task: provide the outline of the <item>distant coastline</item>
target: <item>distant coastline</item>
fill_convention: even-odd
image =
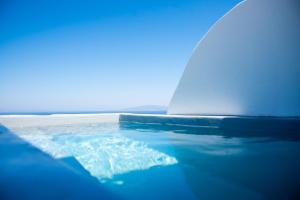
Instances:
[[[138,106],[134,107],[117,109],[97,110],[84,110],[78,111],[80,110],[70,111],[28,111],[16,112],[18,111],[12,112],[0,112],[0,115],[42,115],[61,114],[95,114],[114,113],[124,113],[143,114],[166,114],[167,112],[167,107],[158,105],[144,105],[142,106]]]
[[[0,112],[0,115],[43,115],[62,114],[93,114],[116,113],[126,113],[143,114],[166,114],[167,112],[166,110],[148,111],[135,111],[125,110],[127,111],[121,110],[109,110],[107,111],[63,111],[45,112]]]

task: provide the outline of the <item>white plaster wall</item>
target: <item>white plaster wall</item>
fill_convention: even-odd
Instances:
[[[228,115],[267,116],[300,116],[300,0],[248,0],[239,4],[214,24],[208,32],[195,48],[168,108],[168,114]]]

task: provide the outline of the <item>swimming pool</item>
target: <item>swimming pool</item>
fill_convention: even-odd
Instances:
[[[19,137],[41,150],[79,174],[93,178],[110,192],[114,194],[121,199],[297,199],[300,182],[300,143],[298,137],[281,137],[277,135],[265,134],[251,136],[240,133],[236,134],[230,134],[215,127],[203,127],[175,126],[156,124],[148,124],[129,122],[111,123],[113,122],[99,123],[87,123],[13,127],[9,129]]]

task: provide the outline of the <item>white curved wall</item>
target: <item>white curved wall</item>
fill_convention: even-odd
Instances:
[[[195,48],[169,106],[168,114],[228,115],[267,116],[300,116],[300,0],[248,0],[239,4],[218,21],[214,25]]]

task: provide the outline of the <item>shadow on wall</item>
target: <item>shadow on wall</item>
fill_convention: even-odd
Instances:
[[[91,176],[75,159],[71,157],[60,160],[56,160],[18,137],[5,127],[0,125],[0,199],[10,200],[17,199],[44,200],[61,199],[120,199],[113,195],[96,179]]]

